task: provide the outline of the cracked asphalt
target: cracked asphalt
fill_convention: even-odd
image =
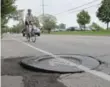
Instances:
[[[6,75],[11,76],[22,76],[23,78],[24,87],[108,87],[110,86],[110,82],[107,81],[101,78],[85,72],[86,73],[70,74],[62,74],[39,72],[30,71],[26,69],[25,69],[19,65],[19,62],[21,59],[33,56],[39,56],[46,55],[29,47],[21,43],[14,40],[12,39],[14,38],[16,39],[27,43],[25,38],[23,38],[21,34],[14,34],[12,35],[5,35],[1,42],[2,54],[2,62],[1,60],[2,66],[1,68],[2,76]],[[98,71],[103,72],[108,75],[110,75],[110,37],[106,36],[88,36],[62,35],[41,35],[41,37],[38,37],[36,43],[33,43],[29,42],[29,44],[33,46],[41,49],[52,53],[55,54],[77,54],[93,56],[94,57],[102,62],[101,66],[96,69]],[[4,84],[1,86],[4,87]],[[6,81],[5,84],[7,83]]]

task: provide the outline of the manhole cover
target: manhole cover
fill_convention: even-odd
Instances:
[[[55,72],[66,73],[75,72],[79,72],[83,71],[74,66],[72,66],[67,62],[69,61],[79,65],[82,65],[91,69],[93,69],[99,66],[99,62],[93,58],[89,56],[79,55],[55,55],[59,57],[57,58],[56,58],[49,56],[45,55],[47,56],[42,56],[35,58],[30,58],[24,59],[21,61],[22,65],[24,65],[31,68],[38,70],[38,69],[43,70]]]

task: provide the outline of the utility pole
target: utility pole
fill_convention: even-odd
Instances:
[[[42,17],[44,21],[44,0],[42,0]],[[42,34],[44,32],[43,27],[43,23],[42,26]]]
[[[44,0],[42,0],[42,7],[43,17],[44,15]]]

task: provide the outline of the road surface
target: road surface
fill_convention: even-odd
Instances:
[[[23,36],[19,34],[12,34],[14,35],[7,34],[9,35],[5,35],[1,42],[2,44],[1,49],[2,47],[2,79],[3,77],[2,84],[3,82],[2,87],[6,87],[3,85],[7,84],[11,85],[11,81],[9,84],[8,81],[7,82],[6,78],[11,78],[16,77],[18,84],[23,85],[21,87],[64,87],[108,87],[110,86],[110,82],[107,80],[108,79],[110,79],[108,76],[106,79],[106,75],[110,76],[110,37],[104,36],[86,36],[58,35],[43,35],[37,39],[36,43],[27,42],[25,38],[21,37]],[[94,57],[104,63],[94,71],[99,71],[104,74],[104,76],[100,76],[94,75],[94,72],[90,73],[89,72],[72,74],[55,74],[49,73],[35,72],[26,70],[19,65],[18,63],[21,59],[26,57],[37,56],[46,55],[46,52],[52,53],[53,55],[58,54],[77,54],[93,56]],[[37,50],[35,49],[33,48],[37,48]],[[15,87],[19,87],[19,85],[18,86]]]

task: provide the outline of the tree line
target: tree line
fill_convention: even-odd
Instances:
[[[102,0],[101,6],[99,8],[96,14],[96,15],[100,21],[101,21],[107,24],[107,31],[109,29],[110,17],[110,0]],[[87,12],[83,10],[83,11],[80,12],[77,16],[77,21],[81,28],[81,29],[84,28],[85,30],[86,24],[89,24],[91,19],[90,15],[87,13],[89,12]],[[94,26],[94,23],[93,24]]]

